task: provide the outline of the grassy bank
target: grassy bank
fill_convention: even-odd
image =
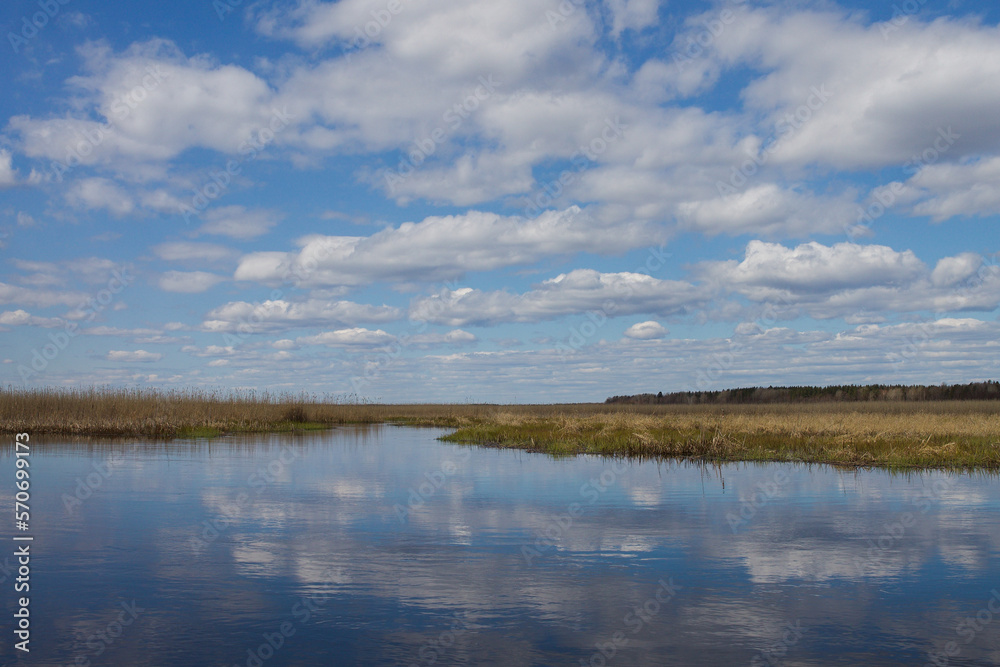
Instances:
[[[746,406],[644,406],[646,410],[614,413],[534,415],[513,411],[498,412],[482,422],[460,428],[445,439],[456,442],[527,449],[555,454],[591,453],[617,456],[684,457],[717,460],[768,461],[795,460],[853,466],[1000,468],[1000,405],[995,402],[885,403]]]
[[[267,432],[325,428],[342,424],[395,423],[456,428],[446,439],[453,442],[526,449],[560,455],[583,453],[648,457],[687,457],[720,460],[776,461],[793,460],[851,465],[974,467],[1000,469],[1000,401],[829,403],[734,406],[585,404],[518,406],[459,405],[389,405],[340,402],[307,395],[187,391],[165,392],[132,389],[42,390],[31,391],[0,389],[0,431],[96,436],[175,438],[246,432]]]
[[[327,428],[339,424],[382,423],[392,421],[425,425],[457,425],[448,406],[410,406],[395,410],[388,406],[358,403],[341,403],[312,396],[253,392],[158,391],[133,389],[99,388],[78,390],[29,390],[0,389],[0,431],[7,433],[20,432],[93,436],[142,436],[158,438],[189,437],[210,437],[225,433],[270,432]]]

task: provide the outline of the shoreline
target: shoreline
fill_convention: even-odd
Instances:
[[[13,391],[0,389],[0,433],[15,434],[171,439],[216,437],[227,434],[316,431],[343,425],[386,424],[450,428],[454,430],[441,438],[445,442],[518,449],[560,456],[591,454],[612,456],[758,462],[793,461],[855,467],[1000,469],[1000,401],[872,402],[700,405],[636,405],[592,404],[534,405],[436,404],[393,405],[327,402],[308,395],[235,394],[114,389]]]

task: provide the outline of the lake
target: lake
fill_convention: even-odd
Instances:
[[[995,476],[934,471],[908,474],[789,463],[763,465],[572,458],[440,443],[442,430],[385,426],[158,443],[31,439],[31,654],[15,651],[9,629],[0,650],[2,664],[239,666],[308,665],[1000,665],[1000,484]],[[7,619],[15,611],[13,541],[2,560]],[[13,453],[4,448],[3,506],[13,507]]]

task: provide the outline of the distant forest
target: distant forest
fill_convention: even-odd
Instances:
[[[781,403],[876,401],[932,401],[955,400],[1000,400],[1000,381],[987,381],[953,385],[844,385],[821,387],[809,386],[787,387],[752,387],[714,391],[678,392],[616,396],[606,399],[605,403],[646,404],[758,404]]]

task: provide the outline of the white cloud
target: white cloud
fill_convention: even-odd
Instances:
[[[281,219],[281,214],[272,210],[248,210],[242,206],[234,205],[211,209],[204,216],[207,222],[198,230],[204,234],[222,235],[241,240],[251,239],[266,234]]]
[[[604,225],[576,207],[559,212],[547,212],[533,220],[474,211],[462,215],[428,218],[418,223],[405,223],[397,228],[389,228],[368,237],[310,236],[299,240],[299,253],[259,252],[244,256],[235,273],[235,279],[275,284],[297,278],[301,286],[327,286],[367,284],[375,281],[404,282],[414,281],[431,282],[455,278],[469,271],[482,271],[534,262],[548,256],[588,252],[605,254],[619,253],[654,241],[658,235],[654,228],[642,224]]]
[[[11,119],[10,127],[20,137],[25,153],[30,156],[58,161],[66,165],[102,163],[123,166],[135,161],[158,161],[172,158],[188,148],[201,147],[234,154],[251,133],[265,127],[273,114],[273,92],[265,81],[239,66],[217,64],[208,56],[187,57],[170,41],[154,39],[132,45],[122,53],[114,53],[106,43],[89,43],[80,49],[88,75],[75,77],[69,83],[84,95],[102,121],[71,117],[43,119],[18,116]]]
[[[983,265],[984,260],[979,254],[966,252],[956,256],[943,258],[939,260],[931,275],[931,281],[935,286],[948,287],[956,285],[969,279],[978,272]]]
[[[665,338],[668,335],[669,331],[656,321],[644,321],[646,322],[637,323],[629,327],[624,333],[626,337],[639,340],[652,340]]]
[[[278,331],[298,328],[336,325],[351,327],[360,322],[385,322],[397,320],[402,316],[399,310],[388,306],[375,306],[345,301],[330,301],[318,299],[311,299],[303,302],[291,302],[283,300],[269,300],[257,304],[241,301],[228,303],[211,310],[205,317],[203,328],[208,331],[219,332],[234,332],[241,324],[253,331]]]
[[[199,293],[207,290],[225,279],[220,276],[202,271],[183,272],[179,271],[168,271],[159,278],[158,285],[163,291],[183,293]]]
[[[191,345],[182,347],[181,351],[199,357],[228,356],[235,354],[236,350],[233,346],[227,346],[209,345],[203,348]]]
[[[106,359],[110,361],[129,362],[155,362],[160,361],[164,356],[160,353],[152,353],[144,350],[126,351],[118,351],[112,350],[107,353]]]
[[[886,313],[930,311],[940,313],[967,310],[992,311],[1000,302],[1000,267],[989,264],[973,252],[942,258],[932,272],[910,251],[896,251],[886,246],[845,243],[828,246],[813,242],[790,248],[778,244],[753,241],[748,244],[744,261],[705,261],[694,266],[695,273],[719,289],[739,293],[753,301],[771,304],[779,317],[794,317],[800,308],[815,318],[848,317],[855,321],[870,320]]]
[[[400,336],[400,340],[401,344],[407,347],[412,347],[420,349],[424,349],[444,345],[448,345],[452,347],[458,347],[464,345],[470,345],[479,341],[479,338],[475,335],[461,329],[453,329],[446,333],[429,333]]]
[[[58,305],[71,306],[79,306],[85,302],[87,295],[81,292],[70,292],[20,287],[0,282],[0,304],[18,304],[30,306],[45,307]]]
[[[625,29],[634,29],[638,30],[652,25],[657,22],[657,14],[659,6],[659,0],[608,0],[608,5],[611,10],[613,18],[611,31],[613,36],[619,37]]]
[[[127,266],[117,264],[110,259],[95,257],[88,257],[57,262],[51,262],[14,259],[13,263],[20,271],[17,275],[19,282],[36,286],[62,285],[71,281],[75,284],[81,282],[95,285],[106,284],[113,278],[128,273]]]
[[[985,157],[959,164],[945,163],[924,166],[907,182],[900,196],[904,198],[919,199],[912,207],[912,214],[930,216],[934,221],[939,222],[958,216],[988,216],[1000,213],[1000,157]]]
[[[48,328],[54,328],[62,325],[63,321],[58,318],[47,318],[34,316],[22,309],[12,311],[5,311],[0,314],[0,326],[38,326]]]
[[[17,171],[12,164],[12,155],[9,150],[0,149],[0,189],[10,187],[16,185],[18,181],[17,175]]]
[[[886,246],[839,243],[832,246],[811,242],[790,248],[774,243],[753,240],[747,245],[743,261],[704,262],[696,267],[697,272],[707,279],[756,299],[764,299],[788,292],[829,293],[851,288],[906,284],[923,273],[927,267],[910,251],[898,252]]]
[[[323,332],[317,335],[297,338],[296,343],[311,345],[322,345],[330,347],[342,347],[346,348],[357,347],[372,347],[386,345],[396,341],[396,337],[380,329],[376,330],[371,330],[363,328],[352,328]]]
[[[777,6],[751,11],[726,28],[725,38],[716,40],[710,53],[727,67],[758,62],[766,74],[751,81],[742,92],[747,108],[769,113],[777,134],[783,138],[772,159],[781,163],[816,163],[848,169],[900,165],[934,144],[939,129],[960,128],[962,138],[951,152],[994,150],[1000,146],[1000,131],[990,118],[1000,103],[1000,46],[996,28],[964,20],[940,19],[929,23],[913,18],[898,26],[891,24],[861,25],[861,16],[830,12],[793,11]],[[800,122],[780,124],[790,114],[799,113]]]
[[[157,245],[152,248],[153,253],[159,258],[165,261],[178,261],[209,262],[216,263],[236,258],[236,252],[224,246],[215,244],[190,242],[169,242]]]
[[[456,326],[472,324],[488,325],[503,322],[536,322],[589,311],[598,311],[607,317],[647,312],[668,315],[683,313],[705,301],[705,292],[689,283],[656,279],[644,274],[630,273],[602,273],[592,270],[578,269],[541,283],[533,290],[522,294],[514,294],[504,291],[485,292],[471,288],[445,289],[433,296],[415,299],[410,307],[410,319]]]
[[[558,348],[494,352],[453,352],[416,358],[400,357],[373,379],[366,392],[390,401],[411,399],[418,392],[428,400],[448,400],[456,395],[492,397],[508,395],[535,396],[544,401],[604,400],[609,394],[648,390],[651,376],[663,391],[706,389],[763,385],[864,383],[953,383],[992,378],[993,362],[1000,360],[1000,323],[959,318],[955,324],[947,318],[936,321],[906,323],[882,327],[861,327],[835,332],[773,328],[759,333],[700,339],[669,338],[638,343],[629,339],[612,342],[594,339],[576,354],[560,352]],[[432,388],[423,380],[432,372],[439,382]]]
[[[734,235],[749,233],[768,235],[801,236],[841,232],[853,225],[857,218],[857,206],[847,198],[820,197],[783,189],[773,182],[749,186],[743,191],[714,197],[706,200],[681,202],[677,208],[682,227],[711,235],[722,233]]]
[[[106,210],[119,217],[132,213],[135,209],[135,201],[124,189],[113,182],[105,178],[94,177],[81,180],[73,184],[66,194],[67,201],[73,206],[90,210]]]

